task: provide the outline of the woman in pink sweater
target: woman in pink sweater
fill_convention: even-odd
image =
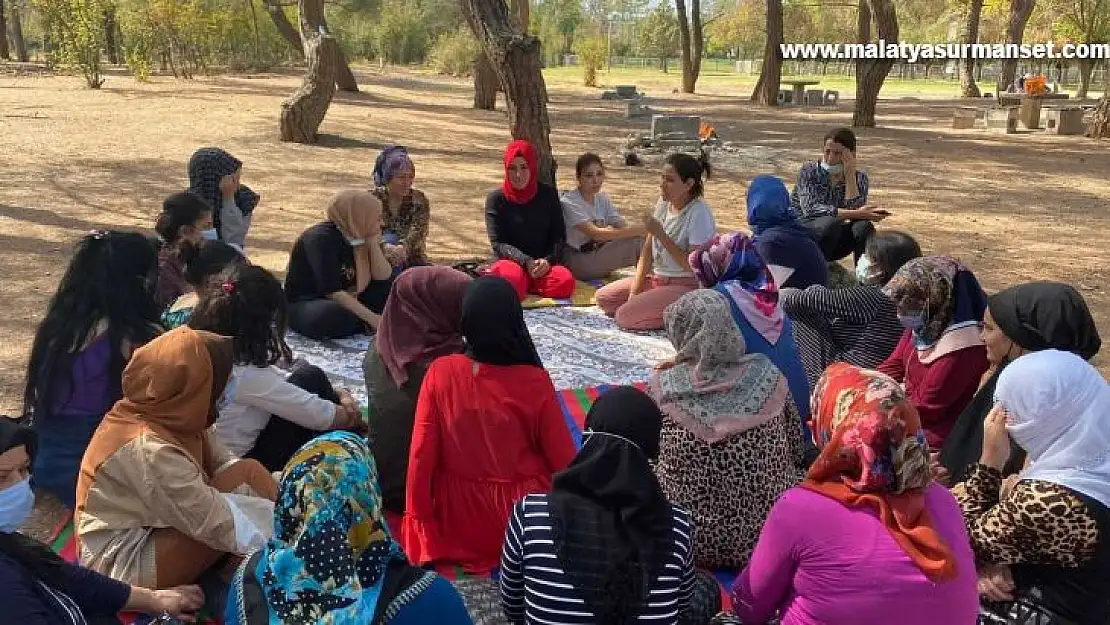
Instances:
[[[834,362],[820,379],[814,392],[811,428],[821,453],[802,484],[787,491],[777,502],[766,521],[750,563],[732,589],[735,614],[747,625],[766,623],[778,612],[782,625],[877,625],[896,622],[900,625],[974,625],[978,614],[977,576],[972,552],[959,507],[947,490],[932,481],[925,438],[917,412],[895,381],[882,373]]]

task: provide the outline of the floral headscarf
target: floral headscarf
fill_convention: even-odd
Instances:
[[[987,303],[986,295],[973,273],[956,259],[946,256],[928,256],[910,260],[898,270],[884,288],[885,293],[895,302],[901,314],[905,311],[921,312],[924,316],[924,325],[913,332],[920,360],[927,364],[944,355],[964,348],[983,344],[979,332]]]
[[[401,168],[412,163],[406,147],[389,145],[382,150],[377,157],[373,171],[373,182],[376,187],[384,187]]]
[[[821,452],[809,471],[803,486],[848,505],[873,507],[892,536],[928,578],[936,582],[952,579],[956,572],[955,557],[935,528],[925,507],[924,491],[931,481],[928,447],[916,408],[908,401],[901,386],[886,374],[839,362],[831,365],[817,383],[812,398],[812,426],[814,440]]]
[[[714,290],[700,289],[686,294],[666,309],[664,320],[667,334],[677,351],[674,364],[655,373],[651,390],[663,413],[702,440],[713,443],[763,424],[782,413],[787,395],[786,378],[764,354],[745,354],[746,347],[743,337],[732,318],[726,296]]]
[[[405,555],[390,534],[383,511],[375,461],[365,441],[349,432],[330,432],[310,441],[293,456],[285,468],[279,490],[274,522],[274,534],[261,553],[254,576],[260,581],[267,606],[280,624],[315,623],[329,625],[351,625],[368,622],[380,599],[386,571],[391,562],[405,562]]]
[[[736,232],[723,235],[716,235],[690,254],[689,262],[699,282],[703,287],[716,289],[729,297],[737,306],[754,329],[773,345],[777,343],[783,329],[785,316],[779,301],[778,288],[768,267],[756,249],[750,237],[743,233]]]

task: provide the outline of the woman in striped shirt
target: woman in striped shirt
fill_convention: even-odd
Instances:
[[[597,399],[588,416],[585,444],[571,465],[555,477],[551,494],[530,494],[514,506],[507,529],[501,561],[501,601],[510,624],[616,625],[634,621],[677,625],[681,613],[689,606],[695,583],[693,560],[693,528],[690,513],[668,503],[649,463],[658,456],[662,413],[648,395],[631,387],[619,387]]]

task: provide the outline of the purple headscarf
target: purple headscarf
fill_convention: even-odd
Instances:
[[[404,146],[399,146],[389,145],[384,148],[377,157],[373,171],[373,182],[376,187],[381,187],[386,185],[401,168],[407,165],[411,162],[407,150]]]
[[[688,260],[701,286],[715,289],[729,297],[736,305],[752,327],[773,345],[777,342],[784,325],[784,313],[779,301],[778,288],[770,271],[749,237],[745,233],[735,232],[721,236],[717,235],[692,252]]]

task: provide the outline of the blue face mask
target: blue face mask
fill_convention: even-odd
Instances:
[[[7,533],[17,532],[23,525],[31,513],[34,503],[34,495],[30,485],[29,477],[20,482],[1,491],[0,492],[0,532]]]
[[[200,235],[203,240],[212,240],[210,241],[218,240],[219,236],[218,231],[214,228],[204,230],[200,231]]]
[[[860,258],[856,265],[855,270],[856,276],[858,281],[861,285],[865,285],[869,284],[871,263],[867,255],[863,254]]]
[[[821,160],[820,165],[826,172],[835,175],[843,173],[843,164],[829,164]]]
[[[926,322],[924,312],[920,312],[912,315],[898,315],[898,320],[902,326],[916,333],[922,329]]]

